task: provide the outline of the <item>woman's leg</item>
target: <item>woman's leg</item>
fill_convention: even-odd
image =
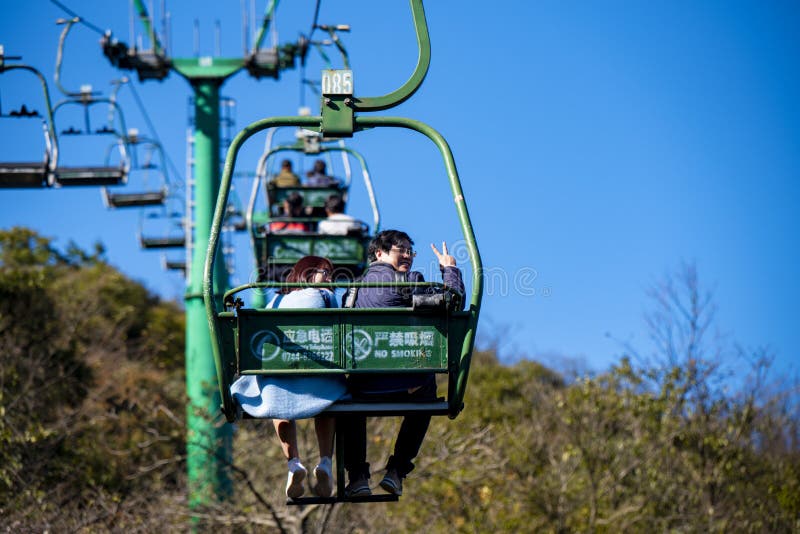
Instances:
[[[320,461],[314,469],[314,474],[316,481],[313,489],[316,494],[321,497],[330,497],[333,492],[332,462],[331,458],[333,450],[333,441],[335,430],[335,419],[332,417],[321,416],[315,418],[315,428],[319,447]]]
[[[297,433],[295,421],[290,420],[274,419],[273,424],[284,455],[287,460],[294,458],[299,458],[299,453],[297,443]]]
[[[273,424],[277,435],[280,441],[282,450],[284,455],[288,461],[287,465],[288,469],[286,492],[287,497],[294,499],[299,498],[304,493],[304,486],[303,482],[306,477],[307,471],[300,461],[297,443],[297,433],[295,421],[274,419]]]
[[[331,457],[333,452],[333,443],[335,431],[335,418],[328,416],[319,416],[314,419],[320,458],[327,457]]]

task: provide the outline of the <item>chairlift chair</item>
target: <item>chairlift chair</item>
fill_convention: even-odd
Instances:
[[[0,161],[0,188],[41,188],[52,184],[53,172],[57,162],[57,155],[55,134],[52,110],[48,87],[45,79],[39,71],[31,66],[23,64],[8,64],[7,60],[17,60],[21,58],[5,56],[4,47],[0,44],[0,74],[5,74],[13,70],[23,70],[34,74],[39,80],[44,97],[44,116],[34,109],[30,109],[23,103],[19,109],[6,112],[2,107],[2,101],[0,101],[0,118],[13,120],[20,119],[41,119],[44,138],[44,149],[42,161]]]
[[[248,218],[257,270],[260,274],[260,281],[280,280],[294,263],[305,255],[315,255],[329,258],[336,266],[337,278],[353,280],[361,274],[367,265],[366,252],[370,237],[369,226],[361,222],[361,229],[344,235],[321,234],[315,231],[300,233],[280,233],[270,232],[270,224],[274,222],[291,221],[308,222],[312,228],[325,217],[324,204],[331,194],[340,194],[346,202],[351,180],[348,156],[354,157],[360,164],[364,181],[372,207],[375,232],[379,229],[380,217],[369,171],[365,160],[360,153],[344,145],[340,139],[336,145],[318,146],[313,154],[323,154],[340,153],[345,164],[346,178],[339,187],[295,187],[285,188],[267,187],[267,212],[255,212],[255,198],[267,178],[265,170],[276,155],[284,152],[307,153],[308,144],[301,140],[291,145],[280,145],[265,151],[259,166],[249,208]],[[276,207],[293,191],[304,196],[304,205],[319,210],[309,218],[290,219],[277,215]]]
[[[122,132],[126,131],[121,109],[116,102],[109,99],[92,97],[88,99],[71,99],[65,100],[56,105],[53,114],[57,117],[58,112],[70,105],[84,106],[84,126],[80,128],[71,127],[58,133],[61,137],[68,136],[113,136],[115,141],[113,145],[119,152],[119,165],[58,166],[55,170],[55,184],[59,186],[104,186],[126,184],[130,165],[126,136]],[[90,121],[90,108],[99,104],[108,104],[120,118],[121,130],[106,125],[93,130]]]
[[[162,266],[164,270],[180,271],[184,276],[186,275],[187,265],[185,260],[175,260],[169,259],[166,255],[162,255]]]
[[[278,117],[255,122],[236,137],[229,151],[211,230],[203,288],[217,371],[223,412],[229,421],[235,421],[242,415],[230,392],[230,386],[240,375],[303,375],[399,373],[435,373],[446,377],[446,396],[433,402],[376,402],[337,402],[324,412],[334,416],[361,414],[371,416],[419,414],[456,416],[462,411],[482,293],[481,263],[452,154],[443,138],[435,131],[421,123],[402,118],[382,117],[373,120],[357,118],[356,127],[363,129],[388,126],[407,128],[423,133],[433,140],[442,152],[473,270],[472,293],[465,311],[457,305],[460,297],[441,284],[429,282],[423,285],[440,287],[443,291],[441,298],[432,302],[417,301],[409,308],[264,309],[244,306],[241,297],[244,291],[303,285],[274,282],[255,282],[236,287],[219,296],[213,294],[215,259],[233,166],[238,149],[249,136],[261,129],[276,125],[311,125],[320,117]],[[415,286],[420,284],[410,283],[367,284],[360,282],[306,285],[310,287],[336,287]],[[338,496],[320,502],[354,500],[344,497],[342,461],[337,459]],[[375,495],[367,501],[388,500],[385,496]],[[387,339],[394,340],[391,348]]]
[[[417,308],[398,308],[375,310],[353,309],[292,310],[243,308],[237,301],[237,294],[246,290],[270,287],[284,287],[288,284],[273,282],[253,282],[227,291],[224,295],[225,310],[218,309],[218,298],[211,295],[214,260],[231,178],[232,167],[240,145],[256,132],[272,126],[299,125],[309,126],[319,125],[320,117],[278,117],[253,123],[235,138],[227,159],[211,231],[204,283],[204,296],[218,351],[220,382],[224,413],[232,420],[236,418],[236,411],[228,389],[234,376],[240,374],[330,373],[371,372],[379,369],[414,372],[427,371],[447,373],[450,377],[448,389],[452,394],[441,407],[454,418],[460,410],[482,291],[480,260],[451,152],[440,134],[426,125],[409,119],[389,117],[357,119],[356,126],[362,129],[391,126],[415,130],[431,138],[442,151],[473,268],[472,296],[467,311],[456,311],[448,308],[448,303],[455,301],[455,295],[450,295],[430,309],[421,302]],[[376,332],[382,329],[417,332],[417,340],[424,334],[425,347],[433,347],[416,356],[411,368],[397,367],[398,363],[374,354],[375,346],[363,354],[353,353],[359,343],[352,337]],[[328,325],[337,331],[331,341],[332,358],[312,357],[320,350],[282,345],[287,330],[317,328],[321,324]],[[357,282],[332,284],[336,287],[360,287],[366,284]],[[249,339],[260,332],[272,332],[270,339]],[[413,283],[379,284],[413,286]]]
[[[111,190],[107,187],[102,187],[102,192],[104,203],[108,208],[138,208],[156,206],[162,206],[165,202],[169,192],[169,181],[163,149],[160,143],[145,137],[140,136],[136,130],[128,131],[128,144],[132,161],[128,176],[128,183],[124,189],[131,187],[133,183],[142,188],[138,191],[124,192]],[[108,166],[112,145],[107,153],[106,164]],[[138,150],[144,149],[144,156],[140,157]],[[158,162],[154,161],[158,155]]]
[[[164,209],[157,210],[142,210],[139,219],[138,241],[142,249],[167,249],[184,248],[187,242],[182,215],[176,212],[171,213]],[[157,221],[155,224],[149,221]]]
[[[130,165],[127,147],[126,128],[122,110],[115,99],[99,98],[90,85],[82,85],[78,91],[68,91],[61,83],[61,70],[67,37],[72,27],[81,20],[77,17],[70,19],[59,19],[55,23],[64,25],[59,40],[54,78],[57,86],[66,97],[53,108],[53,116],[57,124],[57,113],[71,106],[81,106],[83,110],[83,125],[78,128],[71,126],[55,135],[57,149],[59,136],[85,136],[112,135],[120,155],[119,166],[99,165],[67,166],[61,165],[55,168],[55,185],[60,186],[100,186],[125,184]],[[93,129],[90,118],[92,107],[102,104],[109,104],[109,123]],[[114,125],[114,120],[118,116],[119,127]]]

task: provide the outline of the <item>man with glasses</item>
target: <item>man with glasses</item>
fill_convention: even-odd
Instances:
[[[419,271],[410,271],[416,254],[412,247],[413,241],[405,232],[394,230],[386,230],[377,234],[370,243],[368,250],[370,264],[361,281],[366,282],[425,282],[424,277]],[[432,401],[436,399],[436,383],[433,373],[408,374],[351,375],[348,382],[351,393],[356,397],[398,401]],[[387,463],[385,475],[379,484],[383,489],[395,495],[402,495],[402,479],[415,468],[412,460],[416,457],[430,423],[430,415],[405,415],[396,440],[394,450]],[[349,416],[339,420],[339,430],[344,436],[344,461],[350,481],[345,491],[347,496],[363,496],[371,494],[369,465],[366,461],[366,416]],[[442,293],[440,288],[361,287],[355,293],[354,308],[411,307],[413,294]],[[463,295],[464,287],[460,270],[456,266],[456,261],[443,241],[441,253],[432,243],[431,248],[438,260],[444,284]],[[345,300],[353,296],[345,293]]]

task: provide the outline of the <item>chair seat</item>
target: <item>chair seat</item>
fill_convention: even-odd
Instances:
[[[163,205],[166,195],[164,191],[157,191],[155,192],[116,193],[107,193],[107,202],[110,207],[118,208],[129,207],[142,207]]]
[[[150,237],[140,237],[140,244],[142,248],[149,249],[174,248],[181,248],[185,246],[186,241],[185,236],[175,236],[171,237],[156,238]]]
[[[92,186],[117,185],[124,182],[126,178],[126,173],[124,169],[116,167],[61,167],[56,169],[56,183],[62,186]]]
[[[19,162],[6,162],[0,164],[0,188],[37,188],[44,187],[46,183],[47,170],[45,165],[41,163]]]

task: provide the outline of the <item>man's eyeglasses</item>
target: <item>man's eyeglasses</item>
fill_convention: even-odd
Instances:
[[[401,255],[409,256],[412,257],[416,257],[417,253],[412,248],[398,247],[395,246],[391,247],[391,251],[393,251],[397,252]]]

